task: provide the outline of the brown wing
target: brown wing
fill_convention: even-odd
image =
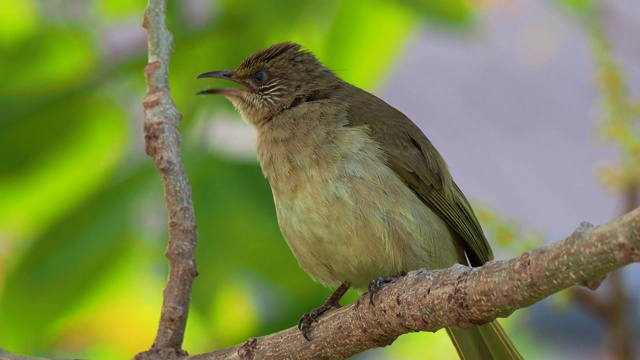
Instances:
[[[348,110],[349,126],[368,126],[370,134],[387,154],[387,164],[400,178],[421,200],[424,204],[440,215],[462,240],[465,252],[472,266],[479,266],[493,258],[493,254],[469,203],[459,188],[453,181],[444,160],[419,128],[403,114],[378,98],[356,87],[346,89],[346,95],[351,100],[356,99]]]

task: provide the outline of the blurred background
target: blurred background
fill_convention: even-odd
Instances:
[[[640,176],[640,3],[634,0],[531,0],[283,1],[170,1],[168,13],[169,27],[175,36],[169,76],[174,100],[182,115],[183,157],[192,186],[199,236],[197,264],[200,275],[195,281],[184,348],[191,354],[207,352],[295,325],[300,315],[321,304],[332,291],[312,282],[298,266],[278,230],[270,189],[254,157],[251,131],[223,97],[197,97],[195,91],[219,84],[212,80],[195,80],[196,75],[210,70],[233,69],[252,52],[283,40],[299,41],[344,79],[379,96],[417,122],[446,159],[456,181],[471,200],[499,258],[510,258],[532,247],[564,238],[582,221],[600,224],[636,206]],[[150,347],[157,327],[167,266],[163,253],[168,235],[161,181],[144,149],[142,107],[147,34],[141,26],[145,3],[122,0],[4,0],[0,17],[0,309],[0,347],[20,355],[106,359],[126,359]],[[629,359],[639,356],[640,304],[639,266],[633,265],[608,279],[597,293],[568,290],[509,317],[503,324],[526,359]],[[359,354],[356,359],[454,359],[456,354],[444,332],[403,335],[392,346]],[[355,300],[360,294],[350,293],[343,303]]]

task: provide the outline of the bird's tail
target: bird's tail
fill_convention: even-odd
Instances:
[[[447,332],[453,343],[461,359],[466,360],[474,360],[479,359],[484,360],[497,359],[495,360],[512,359],[523,359],[498,322],[495,320],[489,323],[468,329],[456,329],[446,328]]]

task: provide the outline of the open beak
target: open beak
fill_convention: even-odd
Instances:
[[[244,86],[248,86],[247,83],[235,77],[234,71],[224,70],[220,71],[213,71],[201,74],[196,78],[214,78],[231,80]],[[195,95],[218,94],[222,94],[228,96],[238,96],[245,90],[240,88],[212,88],[198,91]]]

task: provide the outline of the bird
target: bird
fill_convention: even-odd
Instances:
[[[279,226],[284,238],[303,270],[321,284],[337,288],[323,305],[302,317],[298,326],[308,341],[311,324],[325,312],[340,306],[339,301],[349,288],[368,291],[372,302],[374,293],[388,282],[413,270],[446,268],[456,264],[480,266],[493,258],[492,250],[468,201],[453,179],[443,158],[419,127],[401,112],[374,95],[342,80],[310,51],[293,42],[280,42],[250,55],[234,70],[211,71],[201,74],[197,78],[227,79],[243,87],[209,88],[196,93],[200,95],[222,94],[233,104],[244,120],[254,128],[256,153],[263,173],[271,186]],[[470,329],[446,328],[461,359],[521,359],[519,353],[496,320]]]

